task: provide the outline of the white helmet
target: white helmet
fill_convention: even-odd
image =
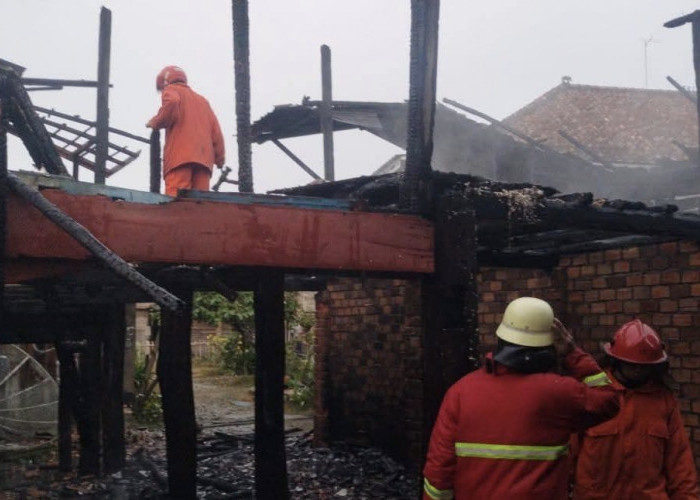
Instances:
[[[509,303],[504,313],[503,318],[496,332],[497,337],[513,344],[529,347],[544,347],[553,345],[552,327],[554,316],[553,309],[546,301],[532,297],[521,297]]]

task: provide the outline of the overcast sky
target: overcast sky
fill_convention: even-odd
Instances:
[[[694,86],[690,25],[670,30],[662,27],[663,22],[697,9],[697,0],[442,0],[438,68],[438,99],[448,97],[502,119],[560,83],[562,75],[572,76],[573,83],[608,86],[645,87],[645,39],[649,88],[672,89],[664,78],[669,74],[686,86]],[[112,11],[110,125],[147,137],[146,121],[156,112],[161,100],[154,87],[155,74],[165,65],[178,64],[186,70],[192,87],[209,99],[220,120],[227,143],[227,164],[237,170],[231,8],[230,0],[9,0],[0,0],[0,57],[26,67],[25,77],[96,79],[99,14],[102,4]],[[320,100],[320,46],[327,43],[332,49],[334,98],[338,100],[399,101],[407,99],[410,28],[410,0],[250,0],[252,118],[253,122],[280,104],[299,103],[304,95]],[[340,179],[369,174],[399,150],[366,132],[352,131],[335,134],[336,177]],[[271,144],[253,145],[255,192],[308,183],[311,178]],[[96,95],[93,88],[31,93],[34,103],[94,120]],[[107,181],[111,185],[147,190],[148,184],[148,148],[144,148],[141,158]],[[321,136],[286,140],[287,146],[322,175]],[[10,168],[32,169],[20,142],[10,141]],[[85,172],[81,179],[92,181],[92,174]]]

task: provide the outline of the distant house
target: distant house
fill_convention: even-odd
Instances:
[[[503,120],[505,124],[561,153],[587,156],[587,151],[613,165],[638,166],[663,165],[672,162],[686,162],[697,153],[698,144],[697,115],[695,104],[677,90],[664,90],[608,87],[572,84],[568,77],[564,77],[561,84],[555,87]]]

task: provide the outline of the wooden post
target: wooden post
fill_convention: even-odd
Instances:
[[[102,401],[102,385],[101,366],[102,362],[101,341],[101,332],[95,332],[95,335],[87,339],[87,352],[81,353],[79,366],[80,378],[80,398],[78,402],[78,426],[80,447],[79,470],[81,474],[100,474],[101,439],[102,429],[101,414],[100,410]]]
[[[322,92],[322,102],[320,108],[320,123],[323,136],[324,166],[324,178],[328,181],[335,181],[334,166],[333,122],[332,111],[332,83],[331,60],[331,49],[326,45],[321,45]]]
[[[135,382],[134,378],[136,354],[136,313],[137,309],[135,304],[127,304],[125,307],[125,338],[123,374],[124,403],[129,404],[133,403],[135,395]]]
[[[281,271],[261,268],[258,272],[254,300],[256,334],[255,343],[256,357],[255,380],[255,484],[256,498],[263,500],[286,500],[288,496],[284,426],[283,389],[284,369],[284,276]]]
[[[122,469],[125,463],[126,453],[124,431],[123,396],[124,348],[125,333],[126,327],[125,309],[123,305],[117,304],[110,307],[106,316],[108,320],[105,326],[103,342],[103,349],[102,378],[103,382],[102,393],[103,397],[101,406],[103,427],[102,442],[104,469],[104,473],[113,473]]]
[[[59,374],[60,378],[59,389],[58,420],[58,443],[59,469],[64,472],[68,472],[72,470],[72,417],[73,409],[76,404],[78,379],[77,370],[73,357],[73,353],[59,342],[55,342],[55,346],[59,360]]]
[[[155,193],[160,193],[161,175],[161,154],[160,133],[158,129],[152,129],[150,137],[150,192]]]
[[[405,174],[400,191],[400,207],[419,213],[427,213],[430,209],[430,179],[436,92],[437,58],[438,40],[439,0],[411,0],[411,29],[410,82],[407,125],[408,129]]]
[[[187,305],[180,313],[174,313],[161,308],[161,329],[157,373],[161,390],[166,438],[166,449],[169,491],[171,496],[179,498],[196,498],[196,427],[192,378],[191,355],[191,336],[192,290],[182,288],[177,291]]]
[[[236,100],[237,136],[239,163],[238,179],[240,192],[253,192],[252,154],[251,143],[250,104],[249,36],[248,0],[232,0],[235,89]]]
[[[100,16],[99,44],[98,48],[97,105],[97,116],[95,133],[96,141],[95,164],[94,180],[96,184],[105,184],[106,178],[106,167],[108,155],[109,113],[109,89],[111,30],[111,11],[102,6]]]

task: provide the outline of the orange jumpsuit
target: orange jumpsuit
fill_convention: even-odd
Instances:
[[[567,455],[570,435],[612,417],[618,410],[618,396],[607,377],[591,356],[577,348],[564,359],[572,377],[547,373],[525,374],[515,372],[489,358],[485,367],[462,378],[449,389],[445,396],[432,433],[424,473],[424,500],[454,499],[459,500],[566,500],[570,465]]]
[[[174,83],[165,87],[162,93],[162,104],[157,114],[148,122],[148,126],[155,129],[166,128],[166,134],[163,158],[163,173],[167,195],[176,196],[178,189],[193,189],[208,190],[213,165],[223,166],[225,159],[224,139],[217,119],[206,99],[192,90],[189,86],[183,83]]]
[[[626,389],[608,372],[613,384],[622,391],[621,410],[617,416],[597,426],[587,429],[580,440],[575,472],[575,499],[580,500],[668,500],[698,499],[697,476],[692,453],[684,428],[677,400],[669,390],[659,384],[651,383],[636,389]]]

